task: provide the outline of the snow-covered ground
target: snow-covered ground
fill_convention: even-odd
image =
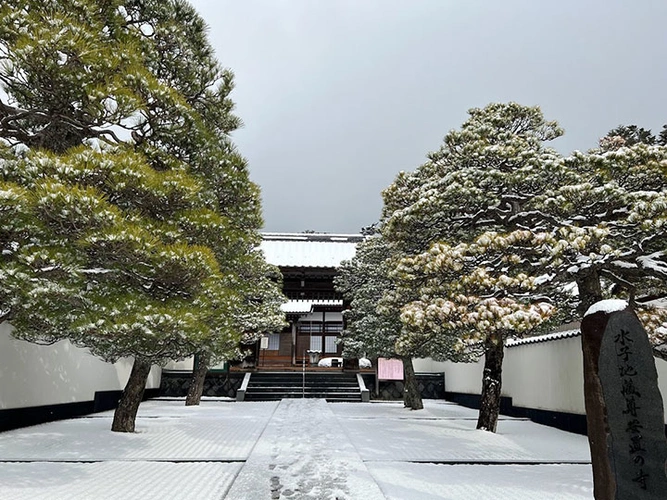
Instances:
[[[403,408],[401,403],[327,403],[323,400],[295,399],[264,403],[205,400],[200,407],[185,407],[180,400],[154,400],[143,403],[138,414],[136,434],[110,433],[112,412],[0,433],[0,500],[148,499],[249,500],[282,499],[371,500],[490,499],[592,499],[592,479],[587,439],[520,419],[501,418],[496,434],[475,430],[476,411],[441,401],[426,401],[424,410],[415,412]]]

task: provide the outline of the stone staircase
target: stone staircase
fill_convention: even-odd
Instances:
[[[251,374],[244,395],[244,401],[267,401],[280,400],[286,398],[316,398],[325,399],[329,402],[362,402],[362,394],[356,373],[326,372],[306,372],[305,374],[297,372],[257,372]]]

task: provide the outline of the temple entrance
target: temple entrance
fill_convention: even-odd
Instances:
[[[279,267],[282,275],[282,292],[289,301],[281,306],[289,325],[281,332],[268,334],[253,346],[242,346],[251,352],[244,362],[242,368],[264,370],[275,369],[302,369],[304,364],[310,369],[340,369],[335,365],[342,365],[342,346],[339,341],[343,328],[343,318],[342,311],[346,308],[341,295],[334,287],[334,278],[340,263],[353,257],[356,251],[356,244],[364,238],[361,234],[308,233],[264,233],[261,248],[268,262]],[[314,359],[326,359],[330,366],[318,367],[317,362],[311,364],[311,356],[315,353]]]
[[[257,360],[256,367],[259,369],[293,367],[301,368],[305,364],[309,368],[318,367],[318,361],[322,359],[337,358],[326,362],[331,368],[342,367],[342,345],[338,342],[343,330],[342,300],[312,300],[310,301],[291,301],[285,304],[286,314],[290,325],[281,333],[270,334],[256,346],[257,354]]]

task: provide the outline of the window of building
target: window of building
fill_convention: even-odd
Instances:
[[[322,329],[322,322],[314,322],[310,321],[306,322],[299,322],[299,333],[304,334],[310,334],[321,333]]]
[[[280,342],[280,334],[278,333],[273,333],[269,334],[269,339],[268,350],[279,350]]]
[[[318,351],[322,352],[322,337],[320,336],[315,336],[310,338],[310,350],[313,351]]]
[[[326,323],[325,324],[325,333],[331,333],[338,334],[342,333],[343,329],[343,325],[342,322],[328,322]]]
[[[336,353],[337,351],[336,336],[326,336],[325,339],[325,353]]]

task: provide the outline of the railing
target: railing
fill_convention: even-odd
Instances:
[[[361,395],[361,401],[364,402],[369,402],[370,400],[370,393],[366,386],[364,381],[363,378],[360,373],[357,373],[357,380],[358,382]]]
[[[240,388],[237,392],[237,396],[236,397],[237,401],[241,402],[245,400],[245,396],[249,382],[250,382],[251,374],[250,372],[247,372],[244,377],[244,379]]]

